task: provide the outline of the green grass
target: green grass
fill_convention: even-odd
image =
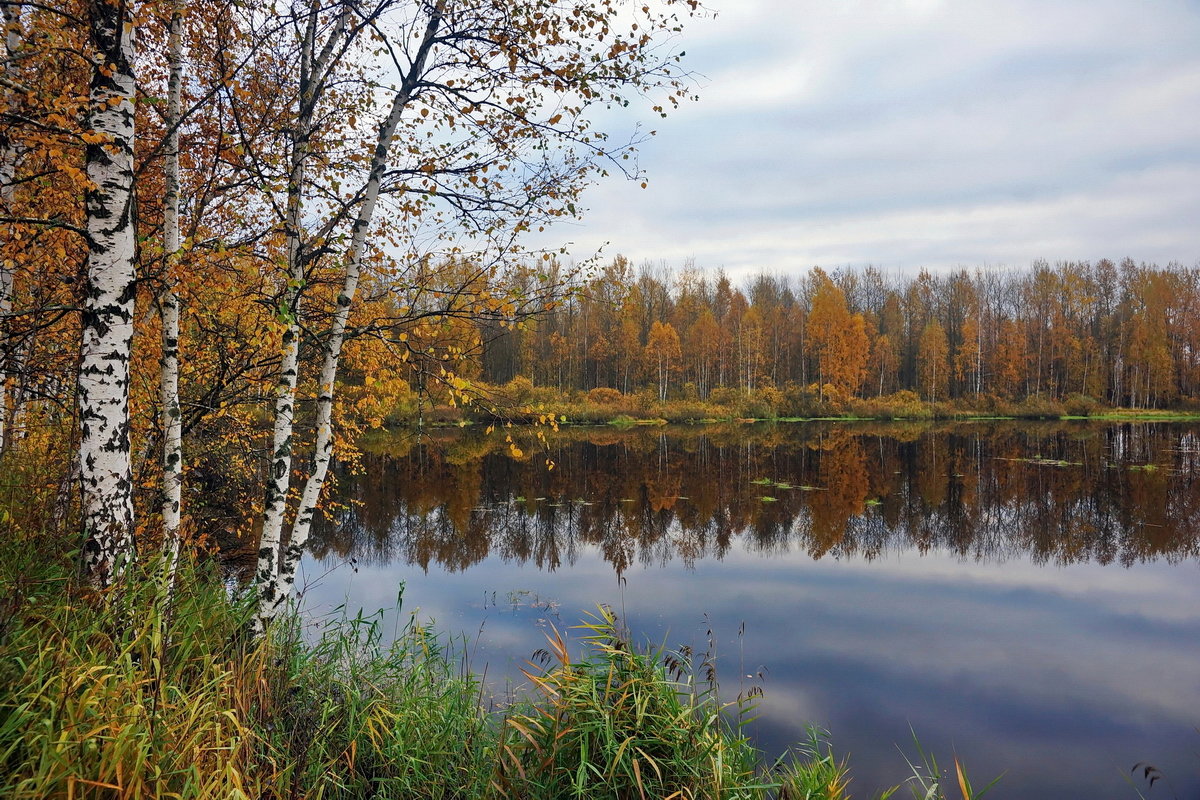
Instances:
[[[956,755],[953,760],[954,772],[952,777],[949,770],[942,767],[933,753],[924,749],[920,743],[915,732],[912,733],[913,743],[917,756],[915,760],[905,758],[912,774],[905,782],[915,800],[979,800],[999,782],[1002,776],[997,776],[981,788],[975,788],[968,776],[966,770]]]
[[[54,563],[38,575],[12,581],[11,559],[3,569],[7,586],[20,594],[20,604],[0,638],[0,796],[11,798],[96,798],[425,797],[485,797],[494,727],[480,710],[477,683],[454,667],[436,638],[414,623],[386,648],[376,619],[334,618],[319,637],[305,639],[294,616],[274,629],[268,640],[249,645],[244,637],[249,607],[228,597],[223,582],[208,569],[185,568],[171,609],[161,603],[161,584],[153,569],[132,577],[121,592],[100,596],[72,584],[68,563]]]
[[[572,660],[567,644],[556,630],[540,654],[547,665],[542,672],[527,671],[536,693],[510,710],[503,722],[493,790],[502,796],[553,800],[572,797],[638,797],[755,798],[776,786],[759,775],[759,754],[726,718],[710,684],[705,687],[686,654],[661,651],[642,652],[631,646],[610,612],[605,609],[583,627],[587,653],[581,660]]]
[[[808,741],[796,747],[792,753],[777,762],[774,772],[780,786],[778,796],[780,800],[848,800],[850,776],[846,760],[836,758],[829,740],[829,732],[810,726],[808,730]],[[894,790],[889,790],[880,796],[882,800],[890,796]]]
[[[18,599],[0,640],[0,713],[0,796],[16,798],[69,797],[261,797],[270,781],[247,767],[255,761],[255,739],[248,710],[261,705],[260,686],[235,676],[260,673],[266,666],[265,651],[242,652],[235,646],[242,610],[226,601],[218,581],[182,581],[173,611],[164,613],[154,594],[157,581],[151,575],[131,582],[121,595],[97,598],[70,586],[68,565],[52,559],[49,567],[14,573],[11,552],[5,552],[4,584]]]
[[[304,623],[294,615],[279,622],[266,639],[251,643],[245,634],[251,608],[211,565],[183,564],[172,604],[164,602],[161,572],[152,564],[132,575],[119,591],[99,594],[76,583],[73,557],[49,538],[31,541],[13,537],[0,550],[0,796],[7,798],[478,798],[686,798],[786,800],[847,798],[848,768],[818,733],[772,766],[742,732],[762,691],[753,689],[729,705],[719,699],[713,657],[637,647],[606,608],[580,627],[581,657],[556,630],[527,673],[531,688],[499,706],[485,698],[479,681],[459,654],[465,652],[410,616],[401,630],[383,630],[380,616],[338,614]]]

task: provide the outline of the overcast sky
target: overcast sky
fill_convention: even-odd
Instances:
[[[983,265],[1027,266],[1033,260],[1121,258],[1192,265],[1200,261],[1200,3],[1196,0],[705,0],[717,17],[693,23],[680,43],[700,85],[701,100],[652,125],[660,134],[640,151],[649,189],[614,180],[595,187],[585,199],[590,211],[583,225],[558,228],[579,258],[606,244],[605,253],[679,265],[689,258],[705,269],[723,267],[735,275],[873,264],[892,272]]]

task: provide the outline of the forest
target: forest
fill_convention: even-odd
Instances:
[[[1119,261],[1036,263],[1024,269],[997,268],[889,275],[874,267],[811,270],[805,275],[783,275],[767,270],[736,284],[720,271],[643,264],[638,270],[619,255],[558,307],[508,334],[486,337],[480,364],[484,378],[494,383],[524,376],[534,385],[566,390],[614,389],[626,395],[650,388],[658,399],[731,401],[731,392],[767,394],[767,404],[788,416],[804,416],[805,402],[826,401],[837,411],[853,398],[870,399],[907,391],[930,403],[955,400],[977,410],[994,410],[998,401],[1081,399],[1076,407],[1162,408],[1196,404],[1200,383],[1200,269]]]

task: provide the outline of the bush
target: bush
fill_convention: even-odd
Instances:
[[[726,386],[719,386],[712,389],[709,394],[708,401],[713,404],[725,407],[731,416],[740,403],[742,398],[742,392],[734,388]]]
[[[500,393],[501,402],[511,405],[522,405],[530,401],[535,389],[534,385],[528,377],[518,375],[504,385]]]
[[[750,397],[750,402],[746,410],[745,416],[763,419],[772,419],[778,417],[784,403],[784,393],[772,385],[768,385],[754,391]]]
[[[688,423],[719,418],[728,415],[724,408],[711,404],[695,401],[672,401],[659,405],[657,412],[662,418],[670,422],[681,422]]]
[[[625,399],[621,392],[616,389],[607,387],[598,387],[589,391],[586,396],[587,402],[597,405],[615,405],[623,403]]]
[[[948,409],[942,409],[922,401],[916,393],[908,390],[902,390],[890,395],[863,400],[852,400],[849,407],[855,416],[884,420],[902,419],[909,420],[932,420],[939,412],[948,413]]]
[[[1066,398],[1063,404],[1064,409],[1067,415],[1072,416],[1087,417],[1096,413],[1101,407],[1099,402],[1092,398],[1086,395],[1075,393]]]
[[[1058,419],[1067,414],[1064,406],[1048,396],[1030,395],[1018,404],[1005,406],[1001,409],[1005,415],[1023,419]]]

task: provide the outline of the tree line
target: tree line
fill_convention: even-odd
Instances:
[[[1119,261],[1036,263],[1026,269],[980,269],[892,276],[877,268],[820,270],[792,276],[763,272],[737,285],[724,273],[646,264],[638,268],[619,255],[556,309],[500,337],[487,337],[479,368],[488,380],[501,383],[523,375],[537,385],[568,391],[611,389],[627,394],[644,390],[659,399],[726,399],[728,391],[749,392],[798,387],[833,403],[913,391],[926,401],[1045,398],[1058,401],[1077,395],[1113,406],[1161,409],[1200,399],[1200,268]]]

